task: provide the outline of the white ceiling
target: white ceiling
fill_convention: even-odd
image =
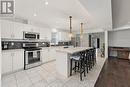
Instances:
[[[101,28],[105,28],[110,27],[112,23],[110,22],[112,21],[111,16],[111,0],[46,0],[50,4],[46,5],[45,4],[45,0],[15,0],[15,15],[18,16],[23,17],[31,21],[34,21],[42,25],[47,26],[50,28],[65,29],[69,30],[69,16],[72,15],[73,19],[72,17],[73,30],[79,30],[80,26],[80,23],[83,22],[85,26],[85,29]],[[33,15],[36,14],[36,16]]]
[[[113,6],[112,10],[113,22],[113,28],[115,29],[120,28],[124,29],[122,28],[130,28],[130,0],[112,0],[112,8]]]

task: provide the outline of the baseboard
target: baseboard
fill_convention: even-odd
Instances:
[[[4,73],[1,75],[2,77],[8,75],[18,72],[24,70],[24,68],[23,68],[10,72]]]

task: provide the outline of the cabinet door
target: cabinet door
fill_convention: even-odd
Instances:
[[[14,25],[13,22],[2,20],[1,21],[1,37],[4,38],[9,38],[14,37],[12,35],[12,31],[10,31],[14,29]]]
[[[56,49],[54,48],[50,48],[49,51],[49,61],[56,59],[55,57],[56,53]]]
[[[43,63],[50,61],[49,60],[49,52],[48,48],[43,48],[41,52],[41,58]]]
[[[11,52],[2,52],[2,74],[3,74],[7,73],[12,72],[12,57]]]
[[[17,70],[25,68],[24,67],[24,50],[22,49],[18,49],[20,50],[15,50],[13,53],[13,71],[17,71]]]
[[[69,33],[67,32],[59,32],[59,40],[62,41],[69,41],[70,40],[69,35]]]
[[[70,41],[69,33],[67,32],[65,32],[65,41]]]
[[[32,26],[27,24],[24,24],[23,27],[24,27],[23,31],[32,32],[33,30],[32,31]]]
[[[14,33],[12,33],[14,37],[12,38],[17,39],[23,39],[23,34],[24,28],[22,23],[15,23],[14,21],[14,29],[11,31]]]
[[[51,30],[49,29],[40,28],[40,39],[50,40],[49,41],[51,40]]]

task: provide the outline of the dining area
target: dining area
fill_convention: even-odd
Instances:
[[[83,77],[86,77],[86,74],[91,73],[91,71],[96,64],[96,49],[91,47],[72,47],[74,48],[70,47],[72,48],[64,48],[56,50],[57,54],[56,61],[56,69],[57,73],[61,75],[66,78],[68,78],[76,74],[80,75],[79,76],[79,80],[82,81],[83,81]],[[60,66],[61,65],[63,66]]]

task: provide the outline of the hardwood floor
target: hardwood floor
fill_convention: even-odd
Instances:
[[[130,87],[130,61],[128,60],[124,60],[116,58],[111,58],[107,59],[100,74],[96,83],[94,87]]]

